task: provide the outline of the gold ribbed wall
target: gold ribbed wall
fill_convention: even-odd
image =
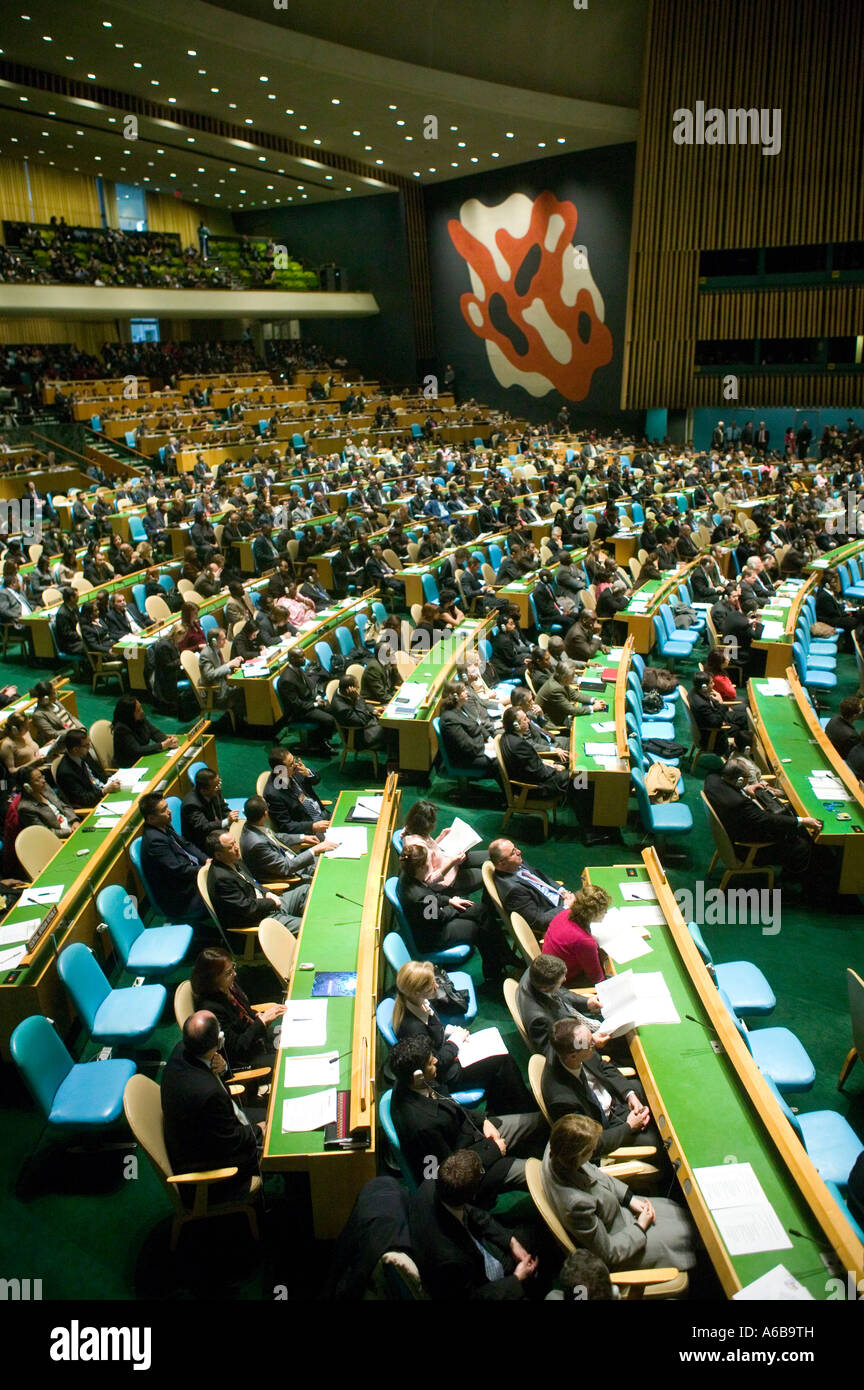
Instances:
[[[814,336],[862,333],[862,290],[832,288],[698,294],[699,250],[790,245],[862,239],[864,230],[864,83],[860,78],[864,40],[864,2],[850,0],[651,0],[636,182],[622,407],[641,408],[723,403],[720,378],[699,378],[693,368],[695,340],[701,337]],[[782,149],[777,155],[763,155],[757,146],[677,146],[672,139],[674,110],[695,108],[697,100],[718,108],[779,108],[782,113]],[[747,378],[748,397],[768,404],[861,402],[861,377]]]
[[[62,217],[71,225],[99,226],[101,222],[96,179],[55,169],[46,164],[28,163],[30,190],[33,202],[32,211],[27,189],[24,161],[5,157],[0,160],[0,208],[3,220],[47,223],[52,216]]]
[[[165,232],[179,234],[183,248],[190,247],[198,249],[198,225],[203,220],[213,235],[235,235],[231,214],[212,207],[205,208],[165,195],[147,193],[147,209],[148,229],[153,232]]]
[[[116,341],[119,336],[116,321],[70,321],[36,318],[0,318],[0,344],[25,344],[70,343],[84,351],[98,355],[106,341]]]

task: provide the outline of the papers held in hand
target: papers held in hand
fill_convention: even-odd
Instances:
[[[490,1057],[507,1054],[507,1047],[498,1029],[493,1026],[481,1030],[469,1036],[459,1047],[458,1058],[460,1065],[464,1068]]]
[[[473,828],[460,818],[456,816],[445,837],[438,844],[439,851],[447,858],[452,858],[466,853],[480,843],[482,838]]]
[[[622,1035],[638,1025],[680,1023],[680,1018],[662,974],[658,972],[635,974],[630,970],[597,984],[597,992],[604,1018],[604,1029],[614,1037]]]

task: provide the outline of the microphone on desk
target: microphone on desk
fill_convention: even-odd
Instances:
[[[689,1021],[695,1022],[706,1030],[717,1036],[717,1030],[712,1025],[708,1024],[692,1015],[688,1014],[685,1014],[685,1018]]]
[[[340,892],[336,892],[335,896],[356,906],[363,907],[362,903],[348,897]]]
[[[798,1238],[805,1239],[816,1245],[821,1249],[833,1252],[833,1247],[828,1244],[824,1241],[808,1235],[794,1228],[787,1228],[788,1235]]]

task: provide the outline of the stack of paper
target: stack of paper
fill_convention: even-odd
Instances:
[[[811,772],[809,779],[811,789],[816,797],[822,802],[841,801],[854,801],[854,796],[838,776],[828,769],[816,769]]]
[[[616,723],[614,719],[610,721],[604,721],[590,724],[593,731],[600,733],[614,733],[616,730]]]
[[[6,971],[15,968],[20,962],[22,958],[26,953],[26,945],[22,944],[0,954],[0,971]]]
[[[591,925],[591,933],[598,944],[617,964],[623,964],[651,952],[651,948],[646,941],[647,929],[637,927],[626,920],[622,911],[612,907],[604,917]]]
[[[410,708],[415,710],[425,701],[428,691],[428,685],[422,682],[404,681],[402,685],[394,698],[394,703],[402,709]]]
[[[765,621],[762,625],[761,640],[775,640],[781,638],[785,629],[782,621]]]
[[[383,803],[383,795],[358,796],[351,818],[358,820],[367,820],[373,823],[377,822],[381,814]]]
[[[23,907],[30,906],[49,906],[59,903],[64,891],[64,884],[57,885],[35,885],[25,890],[19,899],[17,906]]]
[[[4,925],[0,930],[0,947],[5,947],[26,941],[39,924],[40,925],[41,917],[31,918]]]
[[[336,842],[337,848],[327,851],[325,857],[329,859],[358,859],[366,855],[368,851],[368,832],[366,826],[329,827],[327,831],[327,839]]]
[[[791,692],[791,688],[789,682],[785,678],[774,677],[763,680],[756,686],[760,693],[771,696],[788,696]]]
[[[117,783],[125,790],[135,791],[141,782],[149,781],[151,774],[147,768],[134,767],[119,769],[111,775],[111,780]]]
[[[749,1284],[744,1286],[732,1296],[733,1301],[813,1301],[813,1296],[781,1263]]]
[[[493,1056],[506,1055],[508,1050],[498,1029],[494,1025],[469,1036],[466,1041],[460,1044],[458,1056],[460,1065],[464,1068]]]
[[[635,975],[631,970],[597,984],[597,995],[600,1001],[604,1017],[604,1028],[615,1037],[637,1026],[665,1023],[679,1023],[680,1019],[662,973],[656,972]]]
[[[301,1133],[318,1129],[336,1121],[337,1107],[337,1090],[335,1088],[283,1101],[282,1112],[282,1133],[296,1132]]]
[[[651,882],[622,882],[617,886],[622,896],[626,902],[657,902],[656,893]]]
[[[750,1162],[723,1164],[693,1169],[693,1175],[709,1208],[730,1255],[736,1256],[792,1247],[792,1243],[768,1200]]]
[[[441,853],[450,858],[465,854],[481,842],[482,837],[469,825],[460,818],[456,817],[443,839],[437,844]]]

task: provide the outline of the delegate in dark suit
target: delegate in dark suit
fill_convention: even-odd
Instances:
[[[563,987],[546,994],[535,988],[530,979],[530,971],[526,970],[519,983],[517,994],[517,1008],[524,1027],[535,1050],[546,1055],[549,1061],[554,1055],[551,1046],[551,1033],[555,1023],[562,1019],[573,1018],[593,1031],[598,1027],[598,1015],[590,1016],[587,998]]]
[[[178,1173],[204,1171],[233,1166],[238,1168],[237,1177],[219,1184],[219,1198],[236,1197],[247,1191],[258,1170],[258,1154],[255,1128],[241,1120],[225,1087],[206,1062],[189,1054],[181,1041],[175,1048],[165,1067],[161,1083],[161,1097],[166,1147],[173,1170]]]
[[[221,792],[207,798],[196,788],[192,788],[184,798],[181,807],[181,829],[183,837],[203,851],[206,847],[207,836],[214,830],[223,829],[228,825],[229,808]]]
[[[517,1300],[523,1298],[523,1284],[513,1273],[515,1262],[510,1247],[510,1236],[492,1216],[475,1206],[467,1204],[462,1208],[462,1222],[437,1197],[437,1182],[427,1180],[410,1199],[409,1220],[412,1244],[424,1288],[435,1301],[463,1302],[467,1300]],[[503,1266],[501,1277],[489,1280],[483,1249]]]
[[[506,1184],[512,1165],[521,1161],[501,1153],[494,1139],[486,1138],[483,1133],[484,1112],[480,1110],[468,1111],[450,1097],[446,1089],[436,1083],[429,1088],[431,1095],[415,1090],[406,1084],[398,1083],[392,1092],[391,1115],[407,1163],[418,1182],[422,1181],[428,1170],[428,1162],[432,1157],[440,1163],[458,1149],[470,1149],[479,1155],[485,1171],[479,1190],[484,1199],[499,1193]]]
[[[495,730],[491,720],[479,720],[463,706],[444,710],[440,717],[441,737],[449,759],[455,766],[473,770],[483,777],[498,776],[497,759],[487,757],[484,751],[486,740]]]
[[[182,839],[170,825],[165,829],[151,825],[144,825],[141,847],[142,869],[155,898],[155,905],[169,920],[185,922],[194,917],[201,917],[202,905],[197,888],[197,871],[206,861],[206,856],[197,846]]]
[[[514,873],[495,873],[495,882],[506,912],[520,914],[538,937],[542,937],[552,920],[564,907],[564,890],[544,873],[524,863]]]
[[[764,843],[769,847],[756,851],[754,863],[779,863],[791,875],[797,877],[805,873],[810,862],[812,847],[809,837],[799,826],[797,816],[791,812],[775,813],[767,811],[753,798],[744,794],[737,786],[731,785],[718,773],[711,773],[705,778],[704,789],[707,798],[734,844]]]
[[[529,740],[519,733],[513,732],[503,734],[500,745],[505,766],[510,777],[517,781],[524,782],[537,787],[540,795],[551,798],[564,794],[569,788],[569,776],[566,770],[543,762]]]
[[[595,1054],[583,1063],[578,1075],[566,1068],[557,1056],[547,1061],[542,1078],[542,1095],[552,1123],[566,1114],[582,1113],[604,1127],[593,1158],[598,1159],[620,1147],[636,1145],[660,1146],[659,1136],[651,1123],[646,1128],[634,1131],[626,1122],[630,1111],[625,1097],[632,1091],[645,1100],[640,1087],[622,1076],[619,1070]],[[612,1101],[607,1111],[602,1109],[585,1074],[590,1074],[591,1082],[607,1091]]]
[[[284,769],[280,769],[278,779],[272,770],[264,789],[264,795],[272,821],[280,833],[307,835],[313,834],[313,822],[328,820],[330,816],[315,795],[313,788],[321,778],[316,772],[307,778],[295,773],[290,779],[285,776]]]
[[[68,753],[63,756],[57,768],[55,780],[58,789],[66,802],[76,808],[93,807],[101,800],[108,777],[96,753],[92,751],[82,760],[72,758]]]
[[[263,826],[250,826],[247,821],[241,833],[240,842],[241,856],[248,869],[259,882],[273,882],[297,875],[308,879],[315,862],[315,856],[311,848],[298,849],[296,853],[289,852],[289,847],[302,839],[299,835],[279,834]]]

